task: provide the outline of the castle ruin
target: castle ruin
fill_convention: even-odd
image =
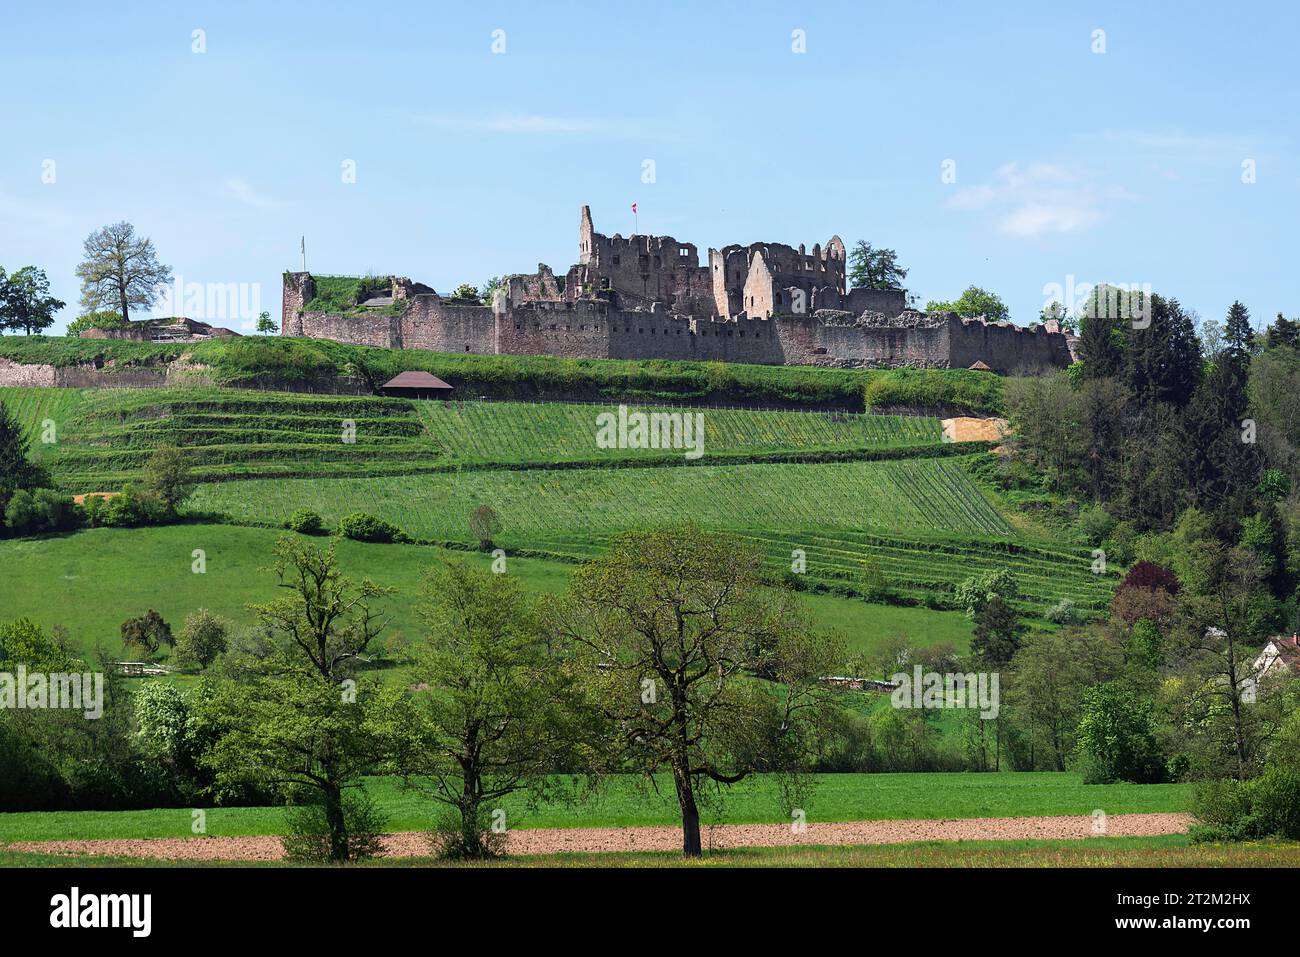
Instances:
[[[491,303],[442,297],[430,287],[399,276],[387,281],[389,295],[365,299],[345,313],[310,310],[316,284],[310,272],[285,273],[281,333],[386,348],[417,348],[443,352],[623,359],[658,358],[869,368],[968,368],[978,363],[1004,375],[1037,374],[1069,365],[1074,342],[1053,322],[1028,326],[908,310],[905,289],[847,288],[846,249],[838,235],[811,249],[764,242],[709,249],[707,265],[701,265],[697,247],[668,236],[605,236],[594,229],[589,207],[582,207],[578,261],[560,280],[545,263],[535,273],[505,276]]]

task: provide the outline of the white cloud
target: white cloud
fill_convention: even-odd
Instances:
[[[1053,233],[1075,233],[1091,228],[1104,219],[1103,201],[1125,196],[1122,190],[1099,188],[1086,170],[1063,164],[1011,161],[995,170],[992,181],[962,187],[950,197],[947,204],[950,208],[971,211],[987,211],[993,218],[998,230],[1007,235],[1025,238],[1034,238]]]
[[[259,209],[267,209],[279,206],[279,202],[256,192],[248,182],[238,177],[228,177],[222,182],[223,192],[226,197],[248,206]]]
[[[1000,230],[1009,235],[1033,238],[1048,233],[1074,233],[1090,228],[1102,219],[1101,214],[1096,210],[1075,206],[1053,205],[1037,203],[1028,203],[1012,211],[1001,220]]]

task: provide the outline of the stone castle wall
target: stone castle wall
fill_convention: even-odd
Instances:
[[[493,304],[444,299],[427,286],[392,276],[392,301],[406,309],[395,315],[392,306],[360,307],[342,315],[305,312],[314,294],[314,281],[308,273],[286,273],[281,333],[387,348],[416,348],[442,352],[594,358],[659,358],[880,368],[967,368],[978,361],[1003,374],[1034,374],[1070,364],[1069,339],[1057,330],[907,312],[904,289],[846,288],[846,249],[837,235],[810,251],[773,242],[709,249],[708,265],[700,266],[698,247],[667,236],[608,236],[595,232],[588,207],[583,206],[580,227],[580,259],[561,284],[547,265],[539,264],[536,274],[506,276]]]
[[[831,323],[818,316],[776,316],[770,319],[698,319],[673,313],[662,302],[647,310],[624,310],[603,299],[549,300],[514,303],[507,298],[500,313],[489,306],[443,299],[434,293],[412,296],[403,315],[302,313],[285,319],[282,333],[383,348],[415,348],[441,352],[513,355],[549,355],[572,358],[647,358],[713,360],[766,364],[830,365],[871,368],[967,368],[978,361],[1005,375],[1037,374],[1068,365],[1071,360],[1066,335],[1037,326],[1026,328],[949,316],[911,323],[894,320],[887,324]]]

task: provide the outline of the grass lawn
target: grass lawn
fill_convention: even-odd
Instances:
[[[276,597],[275,578],[264,571],[279,531],[261,528],[197,524],[134,529],[92,529],[61,537],[0,541],[0,622],[27,615],[47,629],[58,623],[67,627],[77,647],[88,651],[100,640],[115,653],[120,644],[120,622],[153,607],[175,628],[201,606],[239,623],[251,623],[246,604]],[[901,633],[924,645],[946,639],[962,650],[969,645],[970,624],[961,613],[874,604],[831,596],[803,595],[821,627],[842,629],[855,649],[866,649],[882,638]],[[399,591],[387,605],[394,619],[381,638],[420,633],[410,605],[426,568],[439,557],[457,557],[488,563],[489,556],[416,545],[380,545],[341,540],[337,551],[344,573],[355,578],[370,577]],[[532,592],[554,592],[564,589],[574,565],[527,558],[510,558],[507,567]],[[191,570],[193,549],[204,549],[207,572],[197,575]]]
[[[1044,772],[982,774],[845,774],[816,776],[814,790],[803,804],[809,822],[903,819],[929,819],[1055,815],[1086,815],[1099,808],[1108,814],[1187,811],[1190,805],[1190,785],[1084,785],[1077,774]],[[523,828],[673,825],[679,822],[670,780],[661,779],[657,795],[633,778],[611,779],[601,793],[576,802],[552,801],[530,813],[521,795],[503,802],[510,826]],[[34,812],[0,814],[0,841],[192,836],[190,808],[128,811]],[[701,816],[706,823],[781,823],[789,820],[774,779],[759,775],[731,788]],[[387,818],[387,829],[394,831],[428,830],[436,807],[418,794],[401,789],[396,778],[370,778],[366,787]],[[279,833],[283,816],[280,808],[216,808],[206,811],[208,836],[241,836]]]

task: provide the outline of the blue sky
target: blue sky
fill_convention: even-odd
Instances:
[[[1019,323],[1036,319],[1049,283],[1143,282],[1216,320],[1239,297],[1261,326],[1279,311],[1300,315],[1296,231],[1300,216],[1300,162],[1296,135],[1300,14],[1293,3],[895,3],[403,4],[399,3],[11,4],[0,37],[0,83],[6,91],[5,148],[0,151],[0,266],[41,265],[67,305],[55,330],[78,314],[75,269],[86,234],[107,222],[129,219],[186,282],[260,284],[261,306],[279,316],[281,270],[299,267],[299,236],[306,234],[308,267],[315,272],[404,274],[442,290],[547,263],[560,273],[576,260],[579,206],[589,203],[599,232],[630,234],[637,202],[642,232],[667,233],[701,247],[766,240],[812,245],[834,235],[896,248],[919,298],[953,298],[972,282],[1000,293]],[[792,31],[804,30],[806,53],[793,53]],[[505,53],[492,52],[493,30],[504,30]],[[654,161],[655,182],[642,182],[645,160]],[[355,162],[356,182],[342,182],[347,160]],[[207,52],[193,52],[195,30],[202,30]]]

